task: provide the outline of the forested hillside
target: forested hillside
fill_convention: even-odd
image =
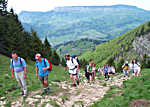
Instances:
[[[79,56],[83,54],[85,52],[91,50],[95,50],[96,45],[106,42],[107,41],[96,40],[85,38],[86,39],[82,39],[74,41],[70,41],[63,44],[56,45],[55,48],[56,48],[59,55],[64,56],[66,54],[75,55]]]
[[[101,65],[105,64],[110,63],[112,64],[116,62],[119,64],[122,59],[138,59],[141,61],[139,62],[147,63],[150,56],[149,53],[150,49],[148,48],[150,41],[149,36],[150,38],[150,20],[142,25],[126,33],[121,36],[107,42],[100,45],[96,46],[96,50],[94,51],[89,51],[85,53],[81,56],[81,59],[85,59],[88,61],[93,61],[98,64],[96,65]],[[119,67],[118,64],[117,67]]]
[[[140,25],[149,20],[150,20],[150,12],[136,7],[135,6],[121,5],[114,5],[112,6],[78,6],[62,7],[58,7],[53,10],[46,12],[34,12],[22,11],[19,15],[19,19],[25,28],[25,29],[29,31],[31,27],[36,31],[42,40],[47,36],[48,39],[53,46],[61,43],[65,43],[69,41],[73,41],[78,40],[82,38],[87,38],[99,40],[109,40],[121,35],[126,32]]]
[[[52,63],[57,65],[60,63],[60,59],[58,55],[55,50],[52,50],[51,47],[50,43],[48,41],[46,37],[43,43],[42,42],[35,31],[32,29],[31,28],[31,33],[26,32],[21,24],[21,23],[18,19],[17,13],[16,15],[13,10],[12,8],[10,11],[7,11],[7,9],[3,10],[3,7],[0,12],[0,53],[7,56],[10,56],[12,51],[14,50],[22,57],[29,60],[34,60],[35,56],[36,53],[40,53],[45,57],[47,57],[51,59]],[[1,5],[4,2],[1,3],[0,1],[0,5],[3,6],[4,5]]]

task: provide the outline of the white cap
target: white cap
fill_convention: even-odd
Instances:
[[[41,54],[37,53],[35,56],[35,58],[36,60],[40,58],[41,56]]]

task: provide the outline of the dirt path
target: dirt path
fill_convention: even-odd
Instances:
[[[108,81],[100,80],[96,79],[94,83],[89,84],[86,80],[84,76],[84,75],[81,74],[80,79],[81,77],[82,82],[81,82],[79,87],[71,87],[71,84],[66,81],[62,82],[53,82],[53,84],[57,84],[62,90],[63,91],[59,92],[55,95],[50,95],[40,96],[41,91],[40,90],[36,91],[30,93],[26,99],[23,99],[23,97],[18,98],[16,101],[11,103],[11,107],[20,107],[24,106],[29,107],[33,106],[42,107],[40,106],[49,107],[73,107],[71,106],[78,107],[86,107],[93,104],[94,102],[99,101],[102,97],[103,99],[105,92],[106,94],[110,87],[110,86],[117,85],[115,86],[122,87],[123,81],[128,79],[130,78],[126,78],[120,75],[115,76]],[[1,105],[2,101],[0,104]]]

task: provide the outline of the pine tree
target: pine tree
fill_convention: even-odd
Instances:
[[[61,63],[61,64],[64,68],[66,66],[66,62],[64,58],[62,58]]]
[[[118,63],[117,63],[116,67],[115,67],[117,72],[122,72],[122,66],[124,62],[124,59],[122,57]]]
[[[51,58],[52,62],[52,64],[57,65],[61,64],[60,63],[60,58],[56,51],[57,50],[54,50]]]
[[[47,36],[44,41],[43,48],[43,52],[42,53],[44,57],[50,58],[52,54],[51,47],[51,46],[48,41]]]
[[[42,49],[43,45],[42,42],[39,37],[38,37],[36,32],[32,29],[31,30],[32,34],[31,47],[29,48],[33,49],[31,51],[31,57],[33,61],[35,57],[36,52],[37,53],[42,53]]]

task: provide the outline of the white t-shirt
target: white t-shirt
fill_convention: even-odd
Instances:
[[[129,63],[129,66],[130,70],[133,70],[134,68],[133,64],[131,63]]]
[[[138,63],[136,64],[134,64],[134,69],[140,69],[140,64]]]
[[[112,67],[111,68],[112,73],[115,73],[115,69],[116,68]]]
[[[70,58],[70,60],[67,60],[66,64],[69,69],[74,69],[78,64],[78,62],[73,58],[74,59]],[[73,64],[72,62],[73,59]]]

